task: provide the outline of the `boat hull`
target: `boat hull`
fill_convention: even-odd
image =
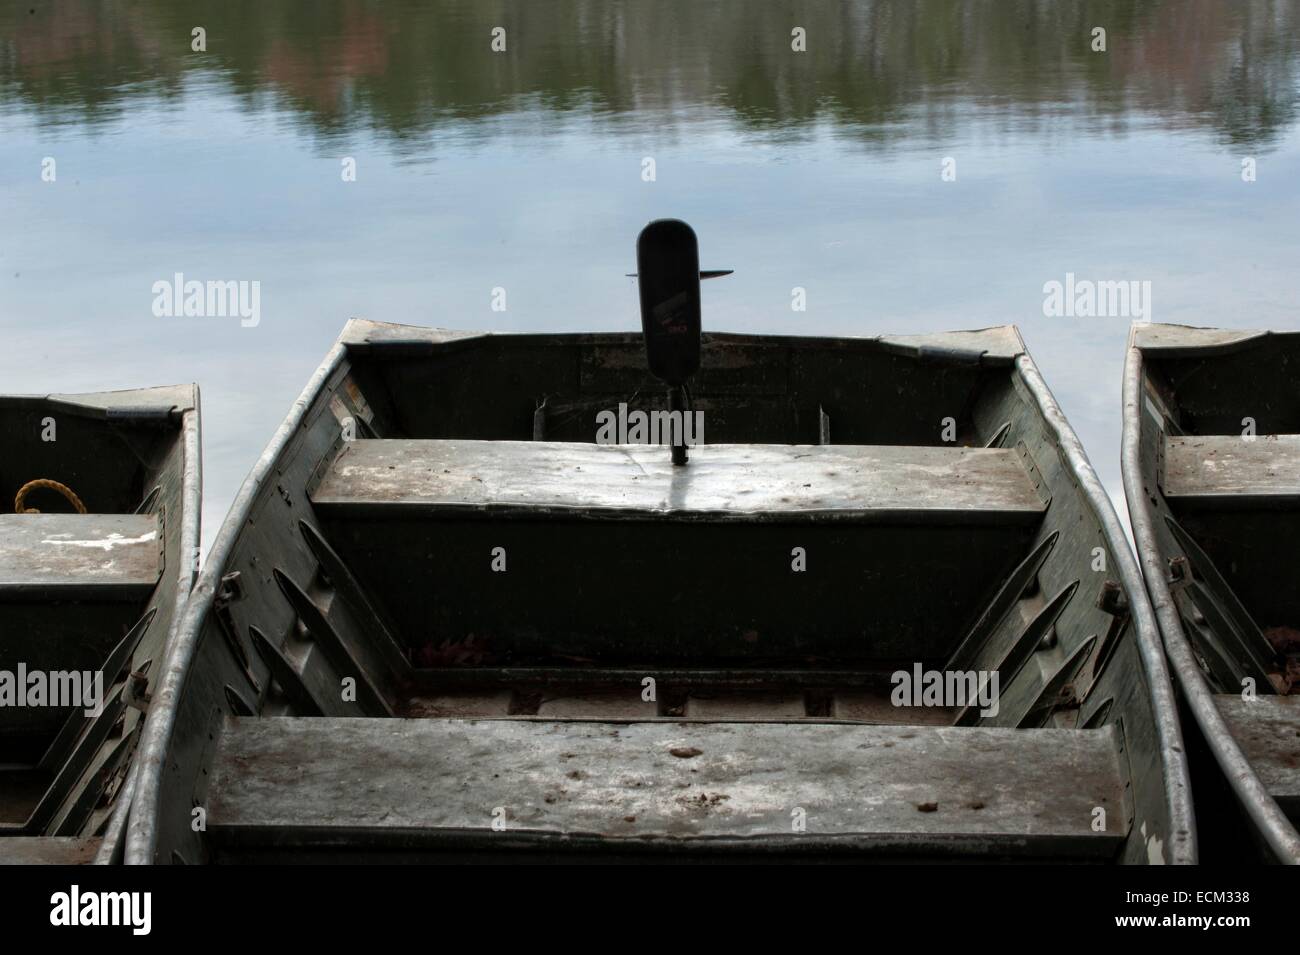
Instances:
[[[201,487],[198,390],[191,385],[83,395],[0,396],[0,427],[7,447],[0,475],[7,510],[20,506],[23,512],[0,514],[0,668],[12,691],[0,713],[0,740],[7,764],[0,771],[0,862],[41,863],[119,862],[123,859],[127,816],[135,785],[135,759],[151,694],[160,676],[165,651],[197,575]]]
[[[1300,862],[1296,799],[1295,738],[1300,729],[1297,696],[1284,694],[1284,656],[1263,630],[1288,619],[1287,597],[1295,588],[1273,584],[1270,573],[1294,566],[1286,524],[1297,516],[1295,496],[1277,482],[1289,472],[1282,461],[1289,432],[1297,430],[1293,374],[1287,371],[1300,346],[1295,335],[1154,325],[1136,326],[1130,340],[1124,387],[1123,475],[1135,541],[1184,714],[1203,842],[1211,859]]]
[[[150,715],[128,849],[128,862],[415,860],[511,855],[621,858],[687,853],[729,857],[1191,862],[1196,856],[1182,747],[1153,616],[1109,501],[1014,329],[866,340],[706,335],[693,399],[710,437],[683,469],[668,464],[668,449],[600,445],[598,417],[626,402],[654,412],[639,335],[490,335],[351,322],[247,478],[197,583]],[[928,672],[998,677],[998,705],[925,696]],[[897,699],[915,672],[917,699]]]

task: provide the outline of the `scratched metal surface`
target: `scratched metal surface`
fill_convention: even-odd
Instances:
[[[1188,354],[1199,354],[1203,355],[1230,352],[1268,333],[1262,330],[1214,328],[1159,323],[1135,325],[1132,331],[1132,344],[1155,357],[1171,357]]]

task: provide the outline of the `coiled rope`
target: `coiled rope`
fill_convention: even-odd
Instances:
[[[67,486],[57,481],[49,479],[36,479],[26,483],[19,489],[14,502],[14,512],[18,514],[34,514],[41,513],[37,508],[24,508],[24,499],[30,491],[44,488],[56,491],[63,495],[73,506],[79,514],[86,514],[87,510],[80,498]]]

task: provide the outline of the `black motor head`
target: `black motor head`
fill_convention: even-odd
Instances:
[[[672,219],[653,220],[642,230],[637,241],[637,255],[641,316],[650,370],[658,378],[674,388],[684,385],[699,369],[701,345],[701,306],[698,243],[693,229],[683,221]]]

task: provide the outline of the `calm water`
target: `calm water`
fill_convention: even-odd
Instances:
[[[1044,282],[1078,279],[1150,282],[1150,319],[1204,325],[1300,327],[1295,281],[1300,241],[1300,140],[1297,135],[1300,2],[1065,2],[426,2],[224,0],[220,3],[6,0],[0,21],[0,392],[82,391],[194,380],[202,384],[205,439],[205,542],[210,543],[240,481],[349,316],[486,330],[636,329],[633,241],[649,218],[679,216],[697,227],[705,267],[737,269],[734,276],[705,285],[705,326],[723,330],[858,335],[1017,323],[1113,495],[1119,496],[1120,376],[1129,317],[1045,317]],[[260,322],[243,328],[238,318],[155,317],[152,284],[180,272],[190,279],[260,282]],[[806,53],[790,50],[793,27],[806,29]],[[806,288],[807,311],[791,310],[793,287]],[[206,29],[206,53],[191,50],[193,27]],[[506,28],[506,52],[490,50],[495,26]],[[1093,52],[1092,28],[1106,28],[1106,52]],[[492,311],[493,288],[506,289],[507,311]],[[1242,181],[1245,159],[1254,160],[1256,181]],[[341,176],[347,157],[356,162],[355,182]],[[654,159],[655,181],[642,179],[645,158]]]

